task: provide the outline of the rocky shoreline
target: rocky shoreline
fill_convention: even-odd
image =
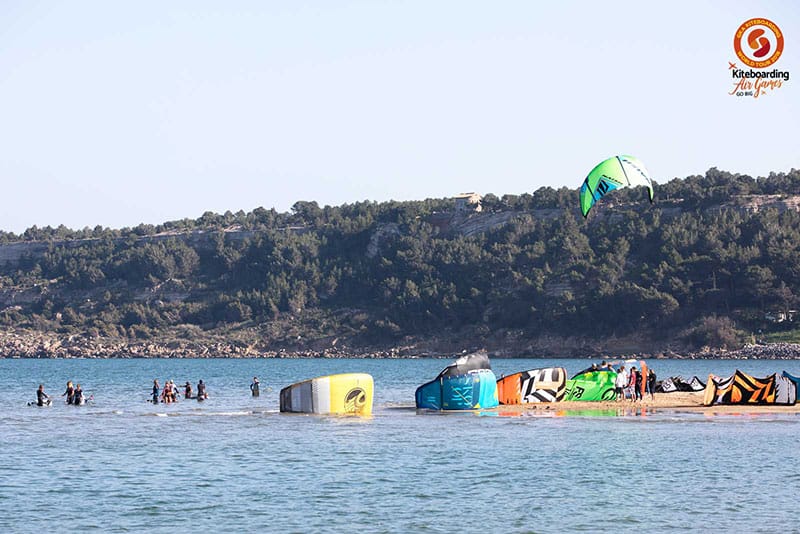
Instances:
[[[402,357],[397,349],[363,352],[352,352],[334,347],[318,350],[291,350],[282,349],[272,350],[253,344],[245,344],[240,342],[175,340],[169,341],[135,341],[107,338],[89,338],[74,335],[68,336],[37,332],[0,332],[0,358],[13,359],[53,359],[86,358],[90,359],[133,358],[337,358],[351,357],[372,358],[392,358]]]
[[[142,341],[100,337],[92,338],[81,335],[69,335],[47,332],[10,330],[0,332],[0,358],[27,359],[89,358],[94,359],[127,358],[420,358],[446,358],[454,356],[459,352],[423,350],[413,346],[395,347],[362,347],[330,346],[321,349],[311,348],[276,348],[265,346],[257,342],[250,343],[220,339],[194,339],[152,340]],[[681,354],[668,350],[662,352],[619,354],[618,358],[632,357],[654,359],[730,359],[737,360],[760,359],[772,359],[787,360],[800,359],[800,344],[790,343],[774,343],[770,344],[748,344],[736,350],[708,349]],[[506,353],[488,350],[489,356],[495,358],[510,358]],[[552,359],[554,355],[542,355]],[[586,355],[590,358],[597,355]]]
[[[794,343],[772,343],[768,344],[746,344],[740,349],[729,351],[706,349],[700,352],[692,353],[691,358],[706,358],[729,359],[745,360],[750,359],[770,359],[787,360],[800,359],[800,344]]]

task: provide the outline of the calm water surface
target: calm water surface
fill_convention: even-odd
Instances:
[[[702,530],[708,528],[735,531],[799,531],[795,511],[800,493],[800,417],[791,414],[717,416],[655,412],[615,415],[598,411],[570,417],[527,414],[510,418],[501,414],[417,414],[413,408],[414,388],[435,376],[448,360],[0,360],[0,530],[14,532],[78,530],[180,532],[199,529],[307,532],[339,532],[356,529],[367,532],[506,532]],[[368,372],[375,378],[375,414],[369,419],[278,414],[278,389],[310,377],[341,372]],[[737,368],[760,377],[785,369],[800,376],[800,362],[762,361],[665,361],[652,361],[659,376],[730,375]],[[146,403],[153,379],[207,383],[211,398],[206,402],[185,401],[168,406]],[[58,403],[48,408],[27,407],[40,381],[51,395],[61,394],[68,379],[81,383],[95,402],[82,408]],[[587,360],[492,360],[497,376],[530,368],[557,365],[566,367],[570,375],[587,366]],[[262,380],[262,397],[251,399],[248,386],[254,374]]]

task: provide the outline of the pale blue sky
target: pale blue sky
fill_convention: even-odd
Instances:
[[[704,172],[711,166],[755,176],[800,167],[800,9],[796,2],[585,2],[483,1],[310,2],[224,1],[48,2],[0,1],[0,174],[4,197],[0,228],[18,232],[32,225],[130,226],[261,206],[286,211],[297,199],[335,205],[363,200],[405,200],[448,196],[465,191],[521,194],[545,186],[577,188],[595,162],[617,153],[630,153],[644,160],[657,182]],[[727,62],[734,59],[732,37],[739,24],[752,17],[767,17],[779,25],[786,36],[785,56],[775,66],[791,71],[792,79],[782,89],[756,100],[731,97]]]

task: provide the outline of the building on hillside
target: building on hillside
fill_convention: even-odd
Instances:
[[[788,310],[786,311],[777,311],[767,312],[765,315],[765,319],[775,323],[789,322],[793,322],[796,314],[797,314],[797,310]]]
[[[455,212],[480,212],[482,208],[481,204],[482,196],[474,192],[460,194],[454,197],[455,203]]]

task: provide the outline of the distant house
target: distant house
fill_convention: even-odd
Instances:
[[[786,321],[793,322],[794,318],[797,313],[797,310],[790,310],[786,311],[777,311],[769,312],[765,314],[765,319],[775,323],[781,323]]]
[[[455,208],[456,212],[480,212],[482,209],[481,202],[482,196],[474,192],[460,194],[454,197],[455,203]]]

